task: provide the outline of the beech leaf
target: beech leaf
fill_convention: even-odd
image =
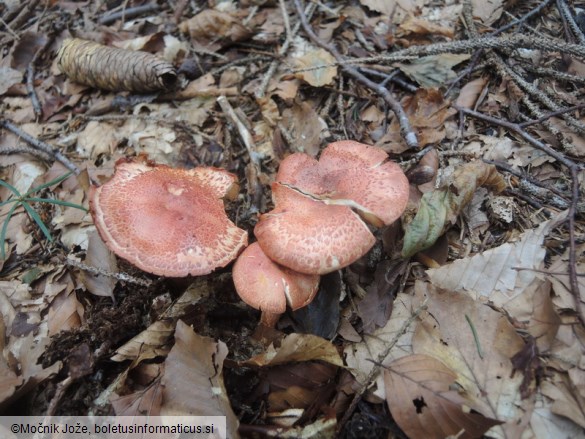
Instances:
[[[435,438],[440,439],[453,435],[460,437],[481,437],[487,430],[501,422],[484,416],[475,409],[469,410],[473,406],[464,394],[451,389],[455,384],[457,375],[442,362],[430,356],[420,354],[406,356],[392,362],[384,373],[384,378],[388,405],[394,419],[409,438]]]
[[[409,257],[433,245],[471,200],[477,188],[483,186],[493,189],[498,192],[504,189],[506,184],[503,178],[493,165],[488,165],[479,161],[467,164],[457,169],[443,187],[437,190],[425,193],[421,200],[417,214],[412,221],[405,226],[405,234],[402,252],[403,257]]]

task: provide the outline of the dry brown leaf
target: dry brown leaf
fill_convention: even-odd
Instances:
[[[81,325],[81,317],[83,314],[83,307],[77,299],[76,291],[62,291],[53,299],[49,308],[48,317],[48,323],[49,335],[53,336],[54,335],[61,331],[71,330],[77,328]]]
[[[156,416],[160,415],[160,409],[162,402],[162,387],[159,379],[156,379],[153,383],[146,388],[123,396],[116,395],[110,399],[113,408],[117,416]]]
[[[484,89],[484,88],[488,82],[488,78],[478,78],[469,82],[464,86],[462,87],[456,100],[455,105],[462,108],[473,109],[475,106],[478,98]]]
[[[505,243],[500,246],[466,258],[457,260],[440,268],[428,270],[429,277],[434,285],[441,288],[457,291],[467,292],[488,298],[498,306],[505,306],[507,302],[522,293],[538,275],[534,270],[540,268],[545,256],[546,251],[542,246],[543,240],[554,221],[550,220],[542,223],[537,229],[528,230],[522,234],[516,243]]]
[[[528,326],[528,332],[536,339],[536,343],[540,352],[548,352],[551,348],[556,337],[559,328],[561,324],[561,320],[554,308],[551,296],[551,285],[550,281],[546,280],[541,285],[535,292],[532,298],[533,311]]]
[[[198,14],[178,25],[181,32],[189,34],[195,46],[211,51],[217,50],[225,45],[244,40],[250,37],[251,33],[237,18],[226,12],[210,9],[205,9]]]
[[[474,18],[478,18],[483,24],[487,26],[490,25],[500,18],[503,12],[503,0],[471,0],[472,10]]]
[[[293,333],[283,339],[279,348],[275,348],[273,344],[268,348],[266,352],[251,358],[241,363],[241,365],[256,366],[273,366],[286,363],[319,360],[338,366],[343,367],[343,363],[335,346],[329,341],[317,336],[309,334],[301,334]]]
[[[332,84],[337,74],[337,67],[332,65],[337,61],[335,59],[330,53],[323,49],[316,49],[300,57],[294,58],[294,64],[297,69],[313,69],[307,71],[297,72],[294,76],[305,81],[311,85],[317,87]]]
[[[162,378],[163,392],[163,403],[161,407],[161,416],[226,416],[227,438],[238,438],[238,427],[239,421],[232,410],[224,384],[222,370],[224,361],[228,353],[226,345],[222,342],[216,342],[209,338],[198,335],[182,321],[178,321],[175,332],[175,344],[171,350],[165,362],[165,371]]]
[[[428,312],[416,328],[412,343],[414,353],[430,355],[447,365],[457,376],[457,382],[463,389],[475,408],[485,415],[509,423],[501,427],[505,429],[512,427],[522,414],[519,390],[522,380],[520,374],[512,375],[513,368],[511,358],[523,348],[524,342],[509,322],[506,316],[462,294],[436,288],[432,285],[418,280],[415,285],[415,293],[420,301],[427,300]]]
[[[89,266],[111,273],[117,273],[117,264],[115,255],[108,249],[95,229],[89,234],[88,243],[88,247],[84,263]],[[116,284],[115,278],[98,274],[94,274],[85,271],[81,271],[81,279],[84,284],[90,293],[99,296],[113,297],[113,290]]]
[[[303,152],[315,158],[320,150],[321,141],[327,134],[327,124],[316,112],[308,102],[295,102],[292,107],[284,110],[282,117],[282,123],[289,131],[294,141],[290,147],[295,152]]]
[[[371,335],[363,335],[363,341],[348,344],[344,350],[344,355],[347,366],[359,385],[364,385],[369,374],[375,366],[374,361],[380,361],[378,357],[394,342],[396,347],[392,348],[387,357],[381,363],[386,366],[396,359],[412,354],[412,338],[416,325],[414,321],[407,326],[408,322],[416,308],[412,295],[400,293],[396,298],[390,318],[384,327],[376,329]],[[385,400],[385,393],[382,374],[377,377],[378,386],[375,394],[381,400]]]
[[[450,80],[455,79],[457,75],[452,68],[456,65],[470,58],[470,55],[464,54],[451,54],[450,53],[435,55],[427,56],[405,63],[397,63],[396,66],[405,74],[424,88],[428,88],[444,86]]]
[[[416,133],[421,148],[429,144],[438,143],[445,138],[445,121],[456,113],[456,110],[450,107],[449,102],[445,100],[442,93],[437,89],[427,89],[421,88],[412,96],[405,98],[402,102],[405,111],[413,129]],[[388,131],[376,144],[388,151],[399,153],[404,151],[408,148],[400,135],[400,127],[396,118],[393,118]]]
[[[483,416],[464,395],[454,390],[457,375],[444,364],[433,357],[418,354],[403,357],[389,364],[384,373],[387,401],[391,413],[394,419],[410,439],[425,438],[431,438],[442,439],[448,436],[455,435],[460,438],[474,438],[482,436],[489,428],[502,422]]]
[[[23,378],[15,374],[8,366],[5,361],[3,357],[0,357],[0,407],[2,407],[2,403],[14,394],[15,390],[23,383]]]
[[[424,19],[411,15],[399,24],[396,34],[399,37],[403,37],[407,35],[414,34],[418,36],[422,35],[435,34],[442,35],[451,39],[454,35],[454,29],[445,27]]]
[[[0,96],[4,95],[11,87],[22,82],[23,78],[23,72],[13,69],[9,67],[0,67]]]
[[[565,417],[571,420],[582,428],[585,428],[585,400],[574,388],[570,382],[569,377],[564,374],[556,372],[552,378],[541,383],[541,393],[553,401],[551,408],[552,413]]]

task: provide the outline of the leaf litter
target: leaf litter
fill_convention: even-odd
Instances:
[[[133,3],[113,23],[97,24],[111,13],[105,3],[82,12],[71,2],[24,10],[31,21],[18,19],[18,4],[1,5],[0,12],[12,31],[2,35],[0,178],[23,194],[73,170],[75,176],[45,187],[30,207],[0,205],[5,236],[0,285],[0,413],[16,413],[24,397],[33,402],[27,414],[105,413],[126,414],[196,413],[228,416],[228,437],[259,435],[267,437],[387,437],[390,431],[410,437],[561,437],[577,437],[585,427],[583,351],[583,242],[582,169],[572,162],[583,155],[582,79],[579,70],[585,57],[571,41],[584,41],[583,29],[571,24],[582,13],[560,1],[507,5],[499,1],[441,5],[426,0],[307,3],[305,13],[319,40],[310,38],[297,16],[297,2],[213,2],[200,6],[179,2],[172,10],[161,4],[159,13],[134,16]],[[411,181],[410,209],[400,223],[378,232],[379,246],[344,271],[337,282],[324,281],[322,302],[303,313],[283,315],[276,329],[257,328],[259,313],[243,305],[235,293],[229,267],[200,279],[158,279],[116,259],[99,240],[87,212],[44,200],[63,201],[88,208],[88,186],[107,181],[118,158],[142,154],[175,167],[216,166],[237,174],[242,183],[239,198],[225,207],[238,226],[252,232],[258,214],[271,209],[270,185],[283,157],[300,150],[317,158],[328,142],[347,138],[382,147],[407,170]],[[101,91],[71,82],[57,68],[57,51],[71,34],[110,48],[123,48],[161,58],[177,72],[176,88],[152,94]],[[389,101],[347,72],[350,63],[374,82],[383,83],[403,109],[420,147],[413,149],[405,139],[403,122],[390,111]],[[216,98],[224,95],[236,117],[229,117]],[[11,191],[3,184],[0,201],[8,201]],[[534,76],[549,80],[533,87]],[[335,46],[343,58],[337,58],[327,44]],[[467,44],[464,51],[444,44]],[[508,34],[522,43],[508,45]],[[553,50],[542,41],[556,42]]]

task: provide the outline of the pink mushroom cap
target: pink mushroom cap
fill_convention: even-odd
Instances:
[[[235,262],[232,273],[236,290],[243,301],[254,308],[270,314],[283,314],[286,310],[287,304],[293,310],[306,306],[311,302],[317,293],[320,277],[316,275],[310,275],[299,273],[277,264],[268,258],[256,242],[246,248]]]
[[[122,159],[117,162],[114,177],[104,185],[90,188],[90,210],[99,234],[111,251],[146,272],[168,277],[183,277],[189,275],[204,275],[231,262],[247,244],[247,233],[234,225],[227,217],[222,199],[237,193],[237,180],[234,175],[220,169],[205,167],[190,169],[175,169],[165,165],[157,165],[140,157],[136,159]]]
[[[407,205],[409,194],[409,183],[403,171],[396,163],[389,161],[386,153],[379,148],[348,140],[331,143],[323,151],[318,161],[303,153],[295,153],[283,160],[276,177],[276,181],[289,186],[305,194],[329,204],[345,205],[355,209],[367,222],[378,227],[391,224],[400,217]]]
[[[279,264],[299,272],[309,274],[325,274],[347,266],[365,254],[375,244],[375,239],[367,226],[358,215],[346,206],[328,205],[305,195],[280,183],[273,183],[272,188],[275,209],[261,216],[255,228],[255,234],[262,249],[268,257]]]

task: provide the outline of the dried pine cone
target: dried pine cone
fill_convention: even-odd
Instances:
[[[117,91],[147,92],[172,88],[175,84],[177,76],[174,67],[167,62],[149,53],[108,47],[94,42],[78,39],[65,39],[57,55],[59,69],[74,82],[104,90]]]

